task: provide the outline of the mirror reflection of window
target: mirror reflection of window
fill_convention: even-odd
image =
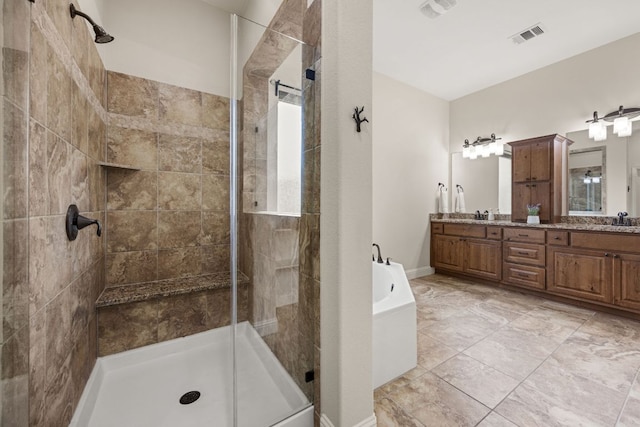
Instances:
[[[605,215],[605,193],[604,189],[606,188],[604,163],[604,147],[597,147],[588,149],[572,150],[569,154],[569,187],[568,208],[570,214]]]

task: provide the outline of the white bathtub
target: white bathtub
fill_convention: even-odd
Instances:
[[[373,384],[376,388],[414,368],[417,364],[417,334],[416,303],[405,273],[402,264],[392,262],[388,265],[372,262],[373,274]]]

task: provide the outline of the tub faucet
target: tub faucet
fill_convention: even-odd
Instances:
[[[373,260],[374,260],[378,263],[384,263],[383,258],[382,259],[380,248],[378,244],[373,243],[373,245],[372,246],[377,248],[378,256],[376,261],[375,255],[374,257],[373,255]]]

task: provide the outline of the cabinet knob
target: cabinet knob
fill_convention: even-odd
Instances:
[[[613,258],[619,258],[619,255],[617,254],[613,254]]]
[[[605,253],[604,255],[605,257],[609,257],[611,255],[609,253]]]
[[[532,180],[537,180],[537,177],[531,177]]]

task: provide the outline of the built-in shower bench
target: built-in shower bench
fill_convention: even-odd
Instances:
[[[107,287],[96,300],[98,354],[102,356],[201,332],[230,324],[231,318],[231,278],[228,272],[212,274]],[[243,273],[238,273],[237,314],[239,321],[246,320],[248,311],[248,290],[249,280]]]
[[[229,289],[231,285],[231,278],[228,271],[191,277],[177,278],[138,283],[116,286],[106,287],[95,303],[97,308],[148,300],[156,298],[188,294],[200,291],[222,289]],[[238,286],[248,284],[248,279],[243,273],[238,273]]]

